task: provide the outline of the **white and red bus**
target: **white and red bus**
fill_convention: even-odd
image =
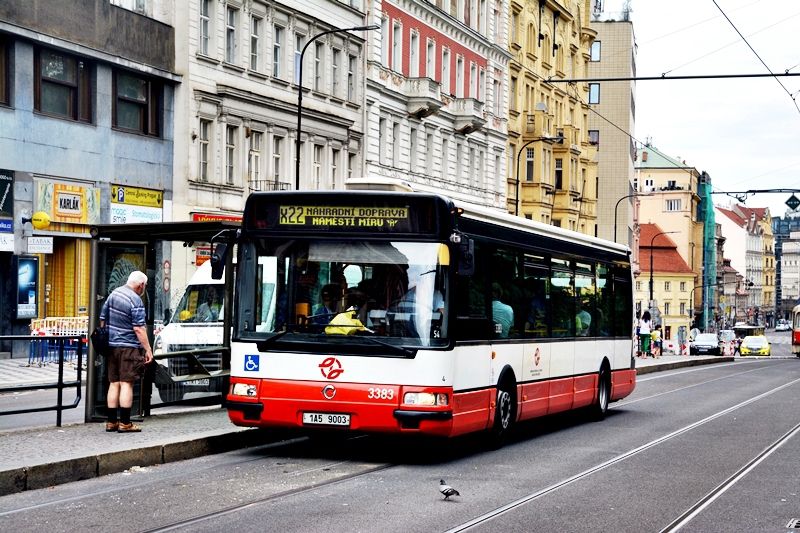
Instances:
[[[790,317],[791,333],[792,337],[791,338],[792,353],[799,357],[800,357],[800,305],[797,305],[792,309]]]
[[[495,211],[462,205],[432,193],[348,192],[267,192],[248,196],[238,246],[231,356],[231,382],[226,404],[231,421],[239,426],[330,428],[369,432],[414,433],[451,436],[488,429],[500,438],[518,421],[586,406],[602,418],[610,403],[631,394],[635,386],[631,265],[628,247]]]

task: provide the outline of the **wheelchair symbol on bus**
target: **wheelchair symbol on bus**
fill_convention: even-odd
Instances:
[[[251,354],[245,355],[244,366],[244,371],[253,372],[257,372],[259,369],[259,365],[260,363],[258,354]]]

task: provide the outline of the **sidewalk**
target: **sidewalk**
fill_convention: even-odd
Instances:
[[[105,433],[103,423],[84,423],[55,427],[2,431],[4,417],[0,417],[0,440],[3,452],[0,456],[0,496],[119,472],[135,466],[146,466],[182,460],[266,443],[278,437],[277,433],[236,427],[230,423],[225,410],[215,406],[177,413],[161,414],[156,413],[143,421],[143,432],[131,434]],[[658,359],[636,359],[637,371],[641,374],[688,366],[733,361],[734,357],[695,357],[666,355]],[[19,367],[19,360],[15,360],[15,366],[3,359],[0,363],[0,383],[8,383],[8,376],[3,376],[6,367],[23,373],[26,367]],[[35,379],[43,377],[42,368],[27,368]],[[57,366],[46,370],[57,375]],[[33,383],[48,381],[49,377],[45,380],[37,379]]]

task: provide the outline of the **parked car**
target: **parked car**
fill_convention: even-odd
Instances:
[[[690,355],[720,355],[720,351],[719,342],[716,334],[710,333],[698,333],[690,344]]]
[[[784,320],[779,320],[781,321],[778,321],[775,327],[775,331],[777,332],[784,331],[788,331],[792,330],[788,322]]]
[[[756,336],[748,336],[743,339],[740,348],[740,353],[742,356],[749,355],[754,355],[771,356],[771,346],[765,336],[761,335]]]

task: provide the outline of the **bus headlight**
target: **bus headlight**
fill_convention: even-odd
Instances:
[[[416,392],[405,392],[403,399],[403,403],[407,405],[438,406],[445,406],[449,404],[448,394],[444,393]]]
[[[236,383],[232,385],[231,394],[240,396],[255,397],[257,394],[257,388],[255,384]]]

